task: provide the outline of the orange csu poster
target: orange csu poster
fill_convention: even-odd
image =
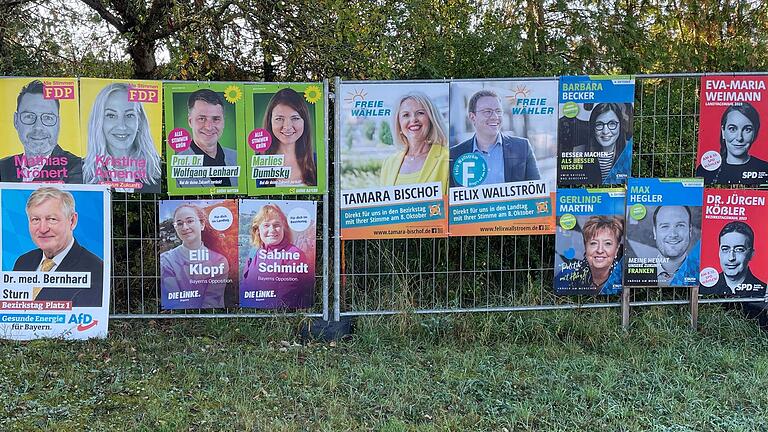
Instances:
[[[446,198],[448,179],[449,147],[448,136],[449,87],[447,83],[381,83],[349,82],[341,85],[339,92],[342,101],[340,129],[341,197],[341,236],[345,239],[369,239],[446,237],[448,233]]]
[[[0,78],[0,121],[7,126],[0,131],[0,180],[6,182],[82,183],[82,158],[84,154],[80,137],[78,82],[76,78],[24,78]]]
[[[555,229],[554,197],[556,176],[557,120],[558,87],[556,79],[549,80],[469,81],[456,81],[451,84],[451,110],[449,217],[451,236],[541,234],[553,234]]]

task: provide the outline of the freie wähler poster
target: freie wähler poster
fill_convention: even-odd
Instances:
[[[263,309],[286,308],[307,308],[312,306],[315,285],[316,227],[317,202],[311,201],[275,201],[246,199],[240,201],[240,229],[239,233],[240,251],[240,306]]]
[[[81,107],[80,118],[83,146],[87,152],[83,162],[83,184],[106,184],[118,191],[130,192],[157,193],[161,191],[162,174],[161,169],[162,141],[162,83],[158,81],[132,80],[116,80],[81,78],[80,83]]]
[[[449,219],[451,236],[536,234],[551,234],[554,230],[554,216],[553,205],[556,177],[557,109],[557,80],[541,80],[477,81],[451,82],[451,106]]]
[[[449,85],[445,83],[384,83],[346,82],[339,87],[340,114],[339,163],[341,176],[340,209],[341,237],[345,239],[369,239],[447,237],[448,225],[446,203],[449,173]]]
[[[768,76],[744,76],[705,76],[701,78],[700,118],[696,176],[703,177],[706,185],[725,185],[738,184],[755,186],[768,184],[768,145],[764,144],[768,131],[761,130],[761,116],[764,122],[768,113]]]
[[[0,134],[0,182],[36,182],[82,184],[82,160],[84,153],[80,136],[79,107],[79,90],[77,78],[26,78],[0,78],[0,98],[4,101],[0,105],[0,120],[8,126]]]
[[[216,200],[164,200],[159,203],[159,247],[161,298],[162,309],[204,309],[230,307],[237,305],[238,275],[238,210],[237,201],[233,199],[220,199]]]
[[[624,279],[624,286],[670,286],[689,287],[698,285],[701,238],[703,189],[703,181],[699,178],[670,179],[666,178],[630,178],[628,181],[625,253],[626,257]]]
[[[633,128],[634,78],[630,76],[562,76],[559,83],[560,88],[559,99],[560,115],[558,137],[558,185],[600,185],[625,184],[631,170],[633,139]]]
[[[554,281],[555,293],[560,295],[581,294],[591,295],[620,293],[622,289],[623,261],[623,242],[625,227],[625,206],[626,192],[624,188],[605,188],[601,189],[579,188],[557,190],[557,227],[555,241],[555,276]]]
[[[0,293],[0,337],[21,340],[48,338],[83,339],[107,336],[111,280],[111,197],[106,185],[41,184],[37,183],[0,183],[0,231],[2,235],[0,254],[2,289]]]
[[[763,222],[768,198],[768,191],[764,190],[741,189],[735,190],[706,188],[704,192],[704,213],[703,217],[700,283],[700,293],[733,297],[750,298],[764,297],[766,293],[766,280],[768,280],[768,252],[765,247],[768,236],[768,224]]]
[[[249,196],[267,195],[322,194],[326,189],[326,144],[325,129],[326,99],[322,83],[256,83],[245,85],[245,127],[248,132],[245,150],[247,162],[247,183]]]
[[[178,82],[164,82],[165,123],[168,195],[187,195],[234,194],[246,192],[245,175],[245,139],[243,87],[242,83]]]

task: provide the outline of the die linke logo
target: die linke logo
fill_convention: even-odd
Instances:
[[[79,314],[72,314],[69,319],[68,324],[77,324],[77,331],[85,331],[97,325],[99,320],[94,320],[90,314],[81,313]]]
[[[159,90],[150,88],[142,88],[130,87],[128,90],[128,100],[131,102],[140,102],[157,103],[159,96]]]
[[[74,83],[62,83],[54,82],[52,83],[45,83],[43,86],[43,95],[44,99],[65,100],[73,100],[75,97],[75,90]]]

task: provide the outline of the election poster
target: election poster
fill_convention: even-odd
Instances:
[[[622,188],[572,188],[557,190],[557,227],[555,241],[555,253],[554,285],[556,294],[562,295],[581,294],[589,295],[618,294],[622,289],[623,263],[623,242],[625,227],[625,210],[626,190]]]
[[[560,78],[559,102],[560,114],[558,137],[558,185],[602,185],[625,184],[631,170],[633,139],[633,128],[634,78],[630,76],[564,76]]]
[[[766,293],[766,282],[768,278],[768,252],[765,247],[768,236],[768,225],[764,221],[768,190],[733,189],[704,189],[704,207],[702,237],[700,285],[700,293],[731,297],[750,298],[764,297]]]
[[[164,82],[165,121],[168,195],[198,195],[245,193],[245,138],[243,85],[239,83],[181,82]]]
[[[322,83],[256,83],[245,85],[245,126],[247,133],[245,152],[248,196],[266,195],[321,194],[326,191],[326,137],[325,133],[326,99]]]
[[[5,124],[14,126],[4,128],[0,135],[0,182],[34,182],[79,184],[83,183],[82,159],[84,152],[81,142],[80,134],[78,82],[76,78],[26,78],[0,78],[0,93],[3,103],[0,103],[0,119]]]
[[[177,309],[205,309],[235,306],[237,302],[238,275],[238,210],[237,201],[233,199],[219,200],[162,200],[159,206],[159,236],[161,300],[161,307],[166,310]]]
[[[275,201],[246,199],[240,201],[239,257],[240,267],[240,307],[264,309],[307,308],[312,306],[315,284],[316,227],[316,201]]]
[[[696,176],[704,178],[705,185],[726,185],[737,184],[757,186],[768,185],[768,147],[765,143],[768,131],[760,135],[761,116],[765,121],[768,111],[768,91],[766,87],[768,76],[705,76],[701,78],[700,115]]]
[[[83,161],[83,184],[105,184],[120,192],[161,193],[162,116],[162,86],[160,81],[126,80],[116,80],[81,78],[80,83],[80,123],[82,134],[82,145],[85,150],[85,157]]]
[[[703,186],[703,181],[699,178],[669,179],[648,178],[629,178],[628,183],[626,214],[627,229],[625,247],[626,260],[624,278],[624,286],[666,286],[689,287],[698,285],[701,241]]]
[[[448,231],[446,204],[449,173],[449,85],[445,83],[381,83],[350,82],[341,84],[338,91],[340,105],[339,164],[341,176],[340,207],[341,237],[345,239],[369,239],[447,237]]]
[[[449,220],[451,236],[538,234],[553,234],[555,226],[555,218],[553,207],[556,183],[557,113],[557,80],[503,80],[481,81],[452,81],[450,95],[450,159]]]
[[[20,183],[0,183],[0,256],[2,284],[0,295],[0,338],[27,340],[41,338],[83,339],[107,336],[111,276],[111,198],[107,187],[103,185],[83,185]]]

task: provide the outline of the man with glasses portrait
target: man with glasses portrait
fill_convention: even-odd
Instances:
[[[749,267],[750,262],[754,254],[754,230],[747,224],[740,221],[731,221],[721,229],[719,236],[719,258],[722,272],[718,274],[718,282],[711,287],[701,287],[701,294],[716,294],[740,297],[764,297],[766,290],[766,284],[753,275]]]
[[[473,94],[468,103],[468,117],[475,130],[475,135],[471,138],[450,148],[451,172],[453,172],[453,163],[463,154],[474,153],[483,158],[487,166],[487,176],[480,184],[493,184],[532,180],[540,180],[539,170],[532,147],[526,138],[512,136],[501,132],[504,114],[499,96],[493,91],[485,89]],[[454,176],[450,176],[452,187],[463,186],[456,184]]]
[[[82,159],[62,149],[58,143],[60,128],[59,103],[58,99],[47,99],[43,97],[44,85],[40,80],[34,80],[23,87],[17,98],[17,107],[12,120],[25,152],[0,160],[0,180],[8,182],[47,182],[82,183]]]

